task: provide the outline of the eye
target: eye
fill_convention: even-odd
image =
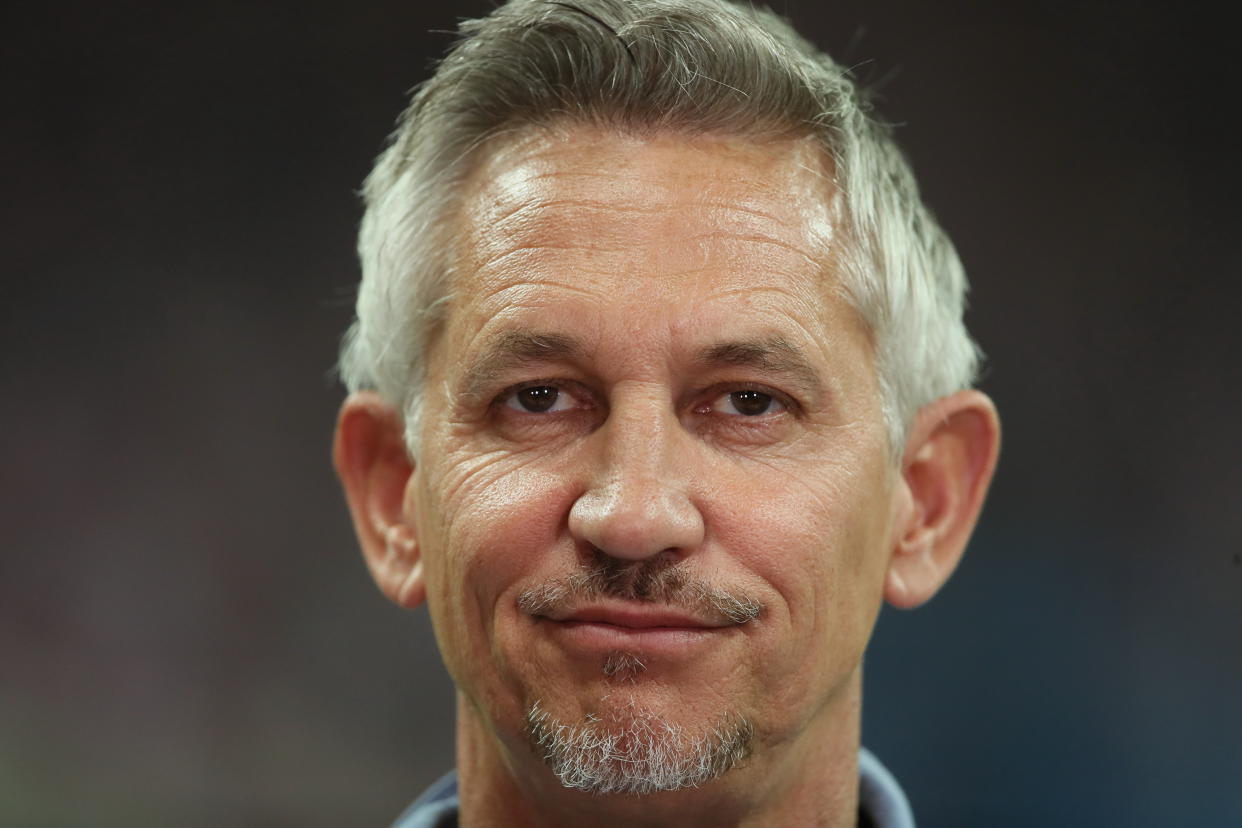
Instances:
[[[711,405],[712,410],[732,416],[754,417],[786,411],[786,405],[771,394],[751,389],[727,392],[716,398]]]
[[[547,413],[568,410],[575,407],[575,400],[556,386],[544,385],[534,385],[514,390],[508,393],[503,401],[507,408],[526,413]]]

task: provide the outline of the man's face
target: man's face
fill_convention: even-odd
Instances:
[[[509,140],[482,160],[463,192],[453,296],[444,328],[430,354],[419,458],[405,495],[406,520],[416,527],[436,635],[449,670],[482,725],[514,751],[523,750],[527,717],[535,709],[547,725],[634,733],[634,721],[666,727],[675,742],[700,742],[722,726],[744,722],[755,751],[825,730],[856,693],[860,660],[881,600],[894,520],[893,478],[869,336],[837,280],[831,185],[821,156],[809,141],[768,142],[664,135],[639,139],[580,127],[557,135],[533,131]]]

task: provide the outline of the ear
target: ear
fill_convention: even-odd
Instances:
[[[344,489],[348,505],[365,560],[380,590],[393,602],[405,608],[415,608],[425,600],[425,586],[416,530],[404,513],[405,490],[414,468],[404,443],[401,417],[393,406],[374,392],[365,391],[351,394],[343,404],[337,421],[333,451],[334,466]]]
[[[961,557],[978,518],[999,454],[999,419],[993,402],[983,393],[968,389],[940,399],[920,410],[910,431],[902,461],[902,478],[898,485],[894,548],[885,583],[885,598],[890,604],[903,609],[916,607],[930,599],[948,579]]]

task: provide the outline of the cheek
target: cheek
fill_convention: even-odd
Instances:
[[[880,604],[887,538],[888,490],[881,467],[857,461],[859,457],[839,450],[832,461],[771,464],[751,471],[718,506],[714,518],[722,541],[744,568],[757,575],[774,596],[767,622],[775,656],[770,663],[773,692],[791,697],[809,692],[812,686],[834,685],[849,675],[859,662]]]
[[[564,528],[573,492],[562,477],[540,465],[507,455],[463,457],[446,454],[434,465],[441,473],[429,473],[420,489],[419,514],[433,530],[420,540],[428,582],[428,604],[443,652],[456,679],[460,668],[469,672],[492,660],[486,654],[495,652],[496,631],[516,613],[516,596],[525,586],[549,575],[554,556],[549,554],[565,536]]]
[[[860,472],[860,465],[848,457],[816,462],[801,459],[748,465],[743,474],[735,474],[731,485],[718,487],[711,505],[714,521],[722,534],[737,539],[728,542],[733,552],[752,568],[769,576],[773,584],[793,590],[794,595],[859,568],[866,544],[866,538],[882,498],[871,475]]]

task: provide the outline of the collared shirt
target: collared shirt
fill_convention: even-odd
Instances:
[[[860,788],[858,825],[862,828],[915,828],[912,812],[904,793],[893,776],[876,757],[864,748],[859,753]],[[458,824],[459,799],[456,772],[450,772],[435,783],[416,800],[394,823],[393,828],[456,828]]]

